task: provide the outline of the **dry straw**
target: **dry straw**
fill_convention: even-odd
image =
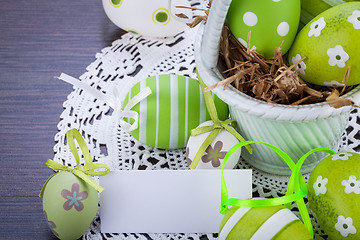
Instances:
[[[313,85],[302,80],[298,75],[296,71],[298,64],[305,60],[305,56],[293,65],[289,66],[286,61],[286,55],[283,56],[281,52],[281,44],[276,50],[273,59],[267,59],[257,52],[255,47],[251,47],[251,32],[248,33],[246,48],[237,40],[231,32],[228,26],[224,25],[220,42],[219,63],[219,69],[222,69],[223,80],[212,86],[205,88],[205,92],[221,86],[225,87],[230,84],[240,91],[250,96],[263,101],[276,104],[295,105],[312,104],[327,101],[330,106],[337,108],[351,105],[357,107],[351,100],[339,97],[354,88],[351,86],[346,86],[350,73],[350,67],[347,68],[342,81],[344,85],[340,92],[335,88]],[[203,21],[206,22],[211,4],[211,0],[206,9],[201,9],[206,14],[197,18],[188,26],[194,27]],[[179,14],[179,17],[186,17]],[[179,6],[179,8],[188,8]]]

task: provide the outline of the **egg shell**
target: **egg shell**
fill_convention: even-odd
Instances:
[[[233,0],[229,8],[226,20],[231,31],[243,46],[247,47],[247,36],[249,31],[251,31],[251,38],[250,42],[251,46],[255,46],[257,51],[264,56],[269,59],[274,57],[275,51],[281,44],[283,40],[284,42],[281,49],[282,54],[285,54],[291,46],[296,35],[299,23],[301,7],[300,4],[300,0],[293,0],[289,1],[281,0],[269,0],[265,1],[261,0],[254,0],[250,1],[246,0]]]
[[[45,188],[43,198],[43,209],[46,220],[47,221],[52,232],[60,239],[77,239],[83,235],[87,231],[97,212],[98,206],[98,193],[88,184],[70,172],[59,172],[50,179]]]
[[[147,78],[139,82],[131,88],[124,101],[123,106],[125,106],[132,97],[148,86],[153,91],[150,95],[131,109],[139,113],[139,121],[138,128],[130,133],[136,139],[149,146],[164,149],[171,149],[184,148],[190,136],[190,131],[195,128],[201,123],[211,119],[207,111],[202,90],[199,84],[198,80],[187,77],[171,74],[165,74]],[[218,113],[219,119],[224,120],[228,118],[229,113],[227,104],[214,95],[214,101]]]
[[[235,145],[240,141],[229,132],[224,130],[217,135],[213,141],[206,150],[200,160],[195,169],[221,169],[223,160],[227,152]],[[189,166],[195,157],[200,147],[211,132],[207,132],[194,136],[190,136],[187,144],[186,151],[186,158]],[[224,168],[227,169],[233,169],[237,163],[240,157],[241,149],[239,149],[231,155],[226,164]],[[209,120],[201,124],[196,128],[213,125],[213,121]]]
[[[328,9],[335,6],[343,3],[348,2],[357,1],[355,0],[338,0],[334,1],[322,0],[301,0],[301,28],[309,22],[319,14]]]
[[[311,173],[308,183],[308,199],[310,208],[316,215],[320,223],[321,228],[326,232],[331,239],[360,239],[360,154],[344,152],[341,152],[327,157],[320,161]]]
[[[291,49],[290,49],[288,58],[290,65],[295,63],[305,56],[307,58],[294,69],[299,72],[300,77],[306,81],[314,84],[332,87],[343,87],[344,83],[342,82],[348,67],[351,67],[350,75],[347,86],[360,84],[360,45],[357,43],[360,38],[360,2],[353,2],[338,5],[327,10],[320,14],[307,24],[298,34]]]
[[[145,0],[102,0],[103,7],[109,19],[116,25],[124,30],[145,36],[152,37],[165,37],[174,36],[187,28],[186,24],[178,21],[171,15],[171,11],[175,11],[174,7],[169,7],[169,0],[151,0],[153,1]],[[188,0],[176,0],[176,5],[191,7]],[[186,16],[191,16],[191,10],[187,9],[180,9]]]
[[[260,207],[253,208],[247,207],[232,207],[225,215],[221,223],[219,233],[219,239],[222,240],[226,239],[231,240],[240,239],[244,240],[253,239],[270,239],[274,240],[287,239],[295,240],[306,239],[312,239],[311,235],[302,222],[288,209],[281,205],[282,206]]]

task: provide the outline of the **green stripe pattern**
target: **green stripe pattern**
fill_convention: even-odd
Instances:
[[[153,91],[150,95],[131,109],[139,113],[138,128],[130,133],[136,139],[149,146],[164,149],[176,149],[185,147],[190,135],[190,131],[205,121],[210,120],[210,116],[207,112],[204,97],[200,86],[198,80],[183,76],[171,74],[165,74],[154,76],[144,79],[133,86],[125,98],[123,106],[126,106],[130,99],[148,86]],[[220,120],[224,120],[228,118],[229,114],[227,105],[215,95],[214,100]],[[123,119],[132,124],[134,120],[129,119]]]
[[[219,231],[219,240],[252,239],[262,239],[285,240],[312,239],[311,235],[302,222],[292,213],[282,205],[280,206],[259,207],[249,208],[232,207],[225,215],[221,223]]]

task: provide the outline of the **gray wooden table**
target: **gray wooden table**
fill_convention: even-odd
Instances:
[[[38,197],[42,185],[53,172],[44,165],[46,160],[53,157],[54,136],[56,133],[60,115],[63,109],[62,104],[73,88],[53,78],[63,72],[78,77],[85,71],[86,66],[96,59],[94,55],[124,33],[109,21],[103,10],[101,1],[71,0],[54,1],[36,0],[22,0],[12,1],[0,0],[0,7],[0,239],[55,239],[48,227],[42,212],[42,199]]]

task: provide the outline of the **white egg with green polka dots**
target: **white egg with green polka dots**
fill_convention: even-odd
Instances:
[[[234,35],[244,47],[247,47],[247,36],[249,31],[251,31],[251,38],[250,43],[251,47],[255,46],[257,51],[264,56],[269,59],[274,57],[275,51],[283,42],[282,49],[282,53],[285,54],[292,44],[297,32],[300,16],[300,0],[246,0],[232,0],[227,16],[227,23],[231,31]]]
[[[360,154],[347,152],[339,152],[339,153],[329,156],[320,161],[311,174],[308,183],[308,195],[309,205],[311,209],[316,215],[320,223],[322,229],[329,235],[330,239],[360,239]]]
[[[176,10],[175,6],[185,6],[190,7],[190,2],[187,0],[142,0],[103,0],[103,6],[106,13],[110,20],[116,25],[126,31],[149,37],[160,37],[158,38],[173,36],[185,30],[187,27],[185,23],[178,21],[174,13],[178,13],[180,10]],[[186,16],[191,17],[191,10],[187,9],[181,9],[181,12],[185,14]]]
[[[354,2],[341,4],[324,11],[307,24],[299,33],[296,38],[294,43],[289,52],[289,56],[288,60],[290,65],[298,63],[294,70],[299,71],[299,76],[306,81],[314,84],[332,87],[342,87],[346,84],[349,86],[359,84],[360,82],[360,49],[359,45],[360,33],[360,2]],[[298,61],[306,56],[304,61],[299,63]],[[347,83],[345,75],[349,77]],[[347,74],[350,69],[350,75]]]

